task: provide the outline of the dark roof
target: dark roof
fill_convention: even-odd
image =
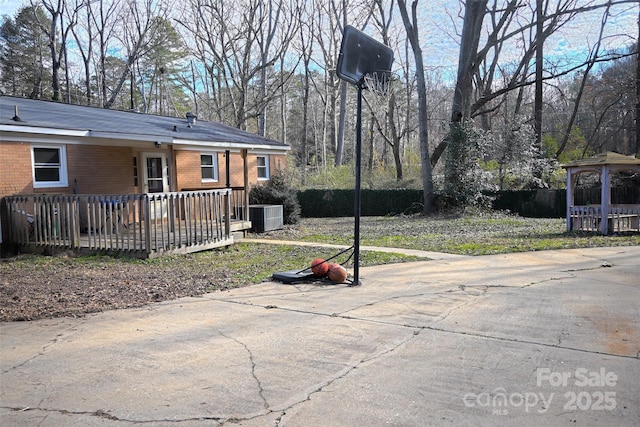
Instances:
[[[576,160],[562,165],[563,168],[569,168],[587,166],[621,165],[640,165],[640,159],[637,159],[633,156],[628,156],[613,152],[604,152],[606,153],[601,153],[588,158]]]
[[[36,100],[7,96],[0,96],[0,123],[4,131],[14,130],[9,126],[47,128],[59,130],[86,131],[88,136],[118,138],[125,140],[131,139],[156,140],[167,142],[180,143],[180,140],[194,142],[231,144],[235,146],[247,145],[248,149],[256,145],[279,150],[287,150],[289,145],[219,123],[199,120],[192,128],[188,127],[186,118],[170,117],[59,103],[51,101]],[[20,121],[14,120],[16,106]]]

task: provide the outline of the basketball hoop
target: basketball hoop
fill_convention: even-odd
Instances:
[[[354,277],[352,285],[357,286],[361,284],[359,278],[360,226],[361,204],[361,178],[362,102],[364,88],[370,88],[372,92],[389,93],[388,89],[393,61],[393,53],[392,49],[351,26],[347,25],[344,29],[340,52],[337,63],[336,73],[338,77],[356,86],[357,90],[355,181],[354,214]]]

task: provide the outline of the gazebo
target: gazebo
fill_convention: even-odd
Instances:
[[[640,175],[640,160],[632,156],[627,156],[612,152],[606,152],[584,159],[578,160],[562,165],[567,171],[567,230],[600,231],[604,236],[612,232],[632,231],[639,232],[640,204],[635,203],[611,203],[611,179],[614,174],[627,172],[633,175]],[[601,189],[600,204],[576,206],[574,193],[577,177],[584,173],[595,173],[600,175]]]

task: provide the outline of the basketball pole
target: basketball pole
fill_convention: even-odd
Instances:
[[[357,84],[357,103],[356,126],[356,145],[355,149],[356,153],[355,166],[355,186],[354,209],[354,277],[351,286],[357,286],[361,285],[359,277],[360,239],[360,227],[361,205],[361,148],[362,138],[361,134],[362,120],[361,116],[362,106],[362,81]]]

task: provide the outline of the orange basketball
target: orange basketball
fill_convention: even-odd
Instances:
[[[338,264],[333,263],[328,266],[328,275],[329,280],[336,282],[344,282],[347,277],[347,272],[345,268]]]
[[[311,263],[311,267],[312,273],[316,276],[320,277],[324,277],[327,273],[329,269],[329,265],[328,264],[325,260],[321,258],[317,258]]]

